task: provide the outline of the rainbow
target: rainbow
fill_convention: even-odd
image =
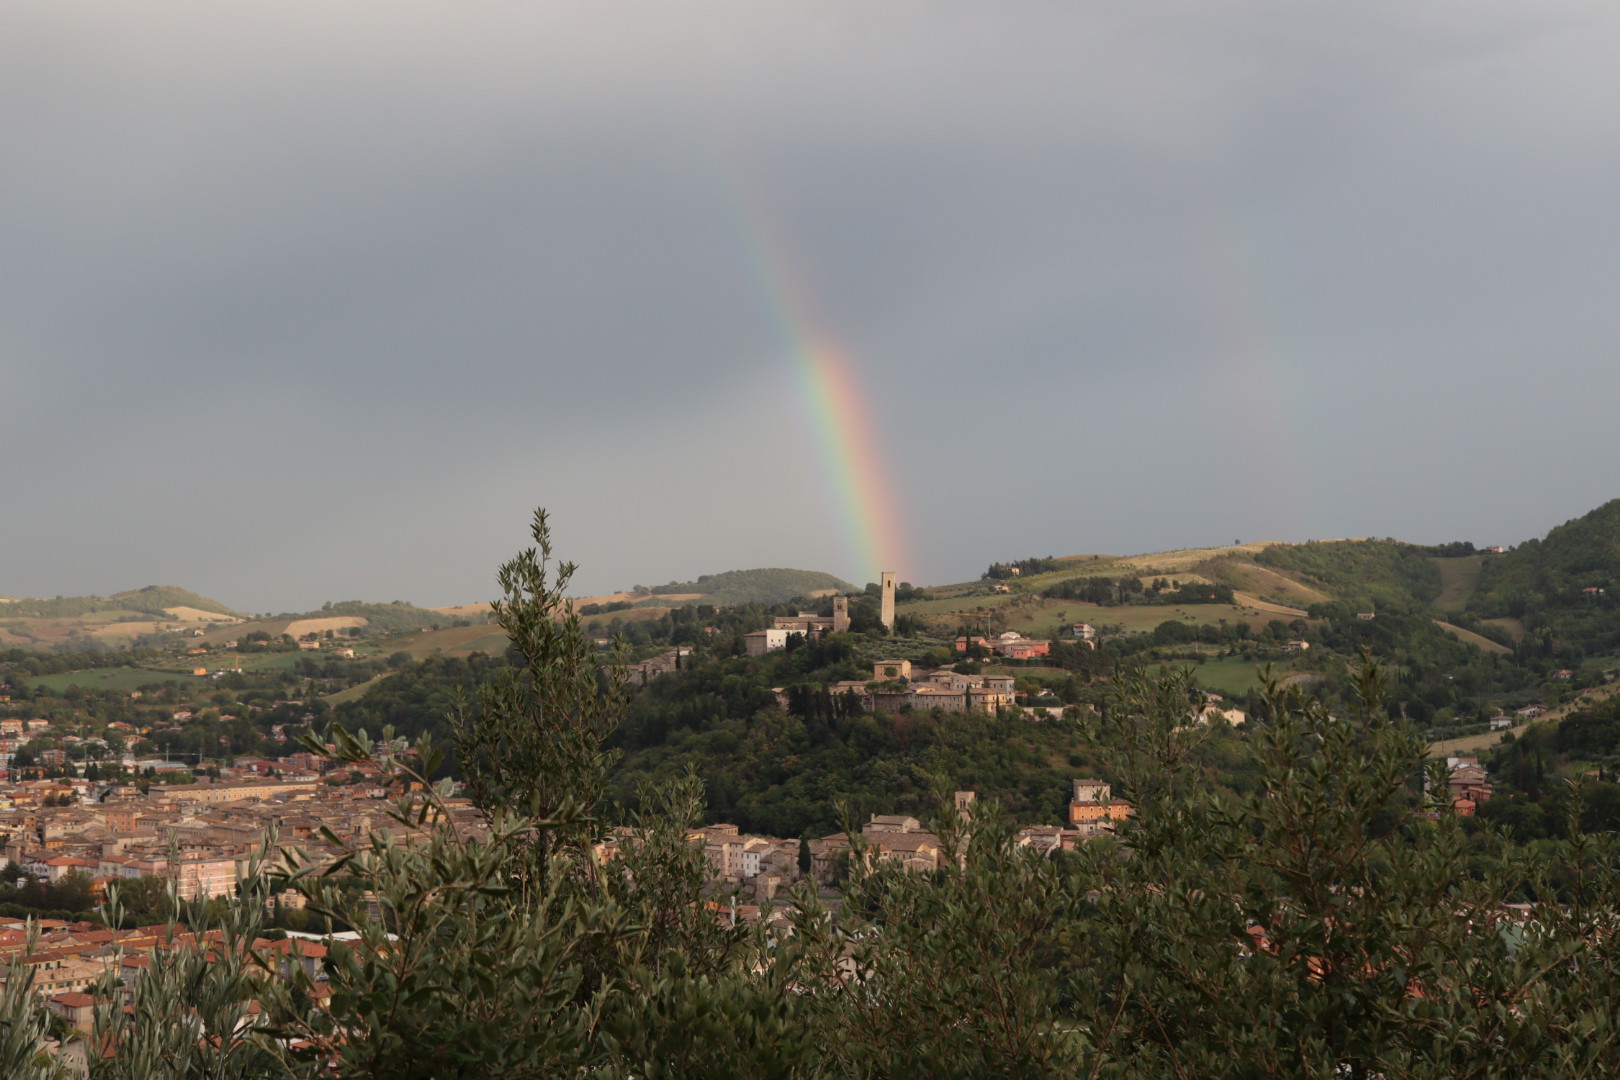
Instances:
[[[817,446],[822,472],[842,523],[848,559],[857,572],[856,581],[876,581],[880,570],[900,571],[912,565],[907,557],[899,504],[890,483],[890,469],[856,369],[846,352],[835,344],[831,333],[817,327],[807,293],[785,248],[758,208],[758,200],[745,199],[748,246],[760,293],[788,348],[797,393]]]

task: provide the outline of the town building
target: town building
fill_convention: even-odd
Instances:
[[[1117,822],[1134,816],[1134,807],[1127,801],[1113,799],[1109,782],[1087,778],[1076,778],[1073,782],[1073,791],[1069,807],[1069,823],[1083,836],[1092,836],[1111,831]]]
[[[833,611],[831,616],[822,616],[814,612],[800,612],[792,616],[778,616],[773,619],[773,629],[801,633],[807,636],[823,633],[842,633],[849,629],[848,597],[833,597]]]
[[[744,636],[747,655],[755,657],[785,648],[790,635],[803,632],[780,628],[771,628],[752,632]]]
[[[1049,656],[1051,644],[1049,640],[1026,638],[1014,631],[1007,631],[995,638],[958,636],[954,642],[956,652],[965,653],[974,645],[989,652],[1011,659],[1028,659]]]

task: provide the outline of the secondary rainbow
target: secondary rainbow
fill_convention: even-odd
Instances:
[[[789,358],[798,395],[814,437],[822,471],[841,519],[847,552],[855,570],[868,581],[876,581],[880,570],[904,571],[908,566],[898,501],[889,479],[891,474],[857,369],[829,331],[817,327],[804,289],[784,246],[756,208],[756,200],[741,200],[749,210],[744,214],[749,251],[761,295],[789,348]]]
[[[1245,507],[1264,531],[1285,536],[1307,537],[1323,518],[1318,491],[1307,481],[1308,461],[1322,441],[1299,424],[1296,410],[1307,398],[1309,369],[1288,331],[1287,307],[1273,299],[1286,275],[1271,264],[1262,233],[1230,213],[1211,210],[1189,248],[1203,256],[1193,267],[1207,328],[1223,385],[1216,388],[1228,398],[1223,405],[1252,451],[1244,460],[1250,473]]]

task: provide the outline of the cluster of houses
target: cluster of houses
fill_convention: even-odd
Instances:
[[[117,881],[145,877],[171,878],[183,900],[233,895],[269,835],[276,834],[278,850],[271,855],[272,863],[294,846],[318,858],[341,853],[322,838],[328,830],[341,841],[379,831],[404,832],[387,814],[381,801],[391,794],[382,785],[377,762],[345,763],[342,774],[324,776],[286,759],[275,762],[241,758],[226,778],[181,785],[153,784],[144,795],[136,786],[97,783],[80,779],[26,781],[0,786],[0,855],[34,878],[55,884],[73,873],[87,879],[93,898],[100,900]],[[466,800],[451,800],[465,828],[477,828],[477,814]],[[281,772],[279,779],[258,778],[269,771]]]
[[[15,753],[25,745],[29,740],[45,734],[51,726],[49,721],[44,719],[26,719],[13,717],[0,719],[0,770],[7,769]],[[59,751],[50,756],[65,758],[65,754]],[[46,764],[59,763],[47,761]]]
[[[1051,640],[1025,638],[1015,631],[1008,630],[994,638],[958,636],[954,642],[957,653],[966,653],[972,647],[978,647],[989,653],[1009,659],[1025,660],[1049,656],[1051,646]],[[1093,630],[1090,636],[1081,636],[1079,640],[1090,641],[1096,636]],[[1077,624],[1077,635],[1079,627],[1091,628],[1086,624]]]
[[[926,669],[914,668],[909,660],[891,659],[874,662],[871,679],[845,680],[829,684],[826,689],[836,697],[851,696],[863,712],[895,712],[904,707],[960,713],[971,710],[993,712],[1015,704],[1014,676],[1002,674],[962,674],[950,668]],[[788,700],[786,690],[777,690],[779,703],[786,707]]]
[[[774,898],[780,890],[808,876],[820,885],[832,885],[844,874],[856,844],[848,834],[838,833],[802,842],[795,840],[742,834],[736,825],[720,824],[692,830],[687,842],[702,849],[709,862],[717,884],[735,886],[762,902]],[[1016,845],[1047,855],[1059,850],[1072,850],[1081,842],[1112,833],[1118,823],[1135,815],[1131,803],[1112,797],[1110,783],[1096,779],[1075,778],[1066,826],[1036,825],[1022,827],[1013,837]],[[943,868],[950,856],[946,842],[914,816],[872,814],[861,828],[861,845],[868,859],[886,862],[912,872],[929,873]],[[977,795],[971,791],[958,791],[954,795],[955,810],[966,820]],[[604,855],[611,859],[613,840]]]
[[[167,880],[184,900],[232,896],[255,862],[285,867],[296,849],[300,861],[326,862],[343,854],[343,844],[383,831],[407,843],[425,839],[438,821],[410,830],[388,815],[380,798],[387,795],[364,762],[356,768],[360,781],[338,785],[285,759],[275,762],[241,758],[225,780],[172,786],[154,784],[146,795],[133,786],[102,785],[82,780],[27,781],[0,788],[0,834],[4,834],[4,857],[30,877],[56,884],[76,874],[89,885],[93,899],[104,899],[110,886],[139,877]],[[81,1031],[90,1031],[98,986],[108,976],[125,1002],[159,951],[184,948],[212,948],[215,942],[166,925],[114,931],[90,923],[43,919],[33,921],[33,944],[25,922],[0,921],[0,985],[26,971],[42,1004]],[[253,948],[266,957],[266,969],[286,978],[296,966],[315,977],[327,949],[323,941],[290,933],[285,940],[255,942]],[[451,799],[447,825],[468,834],[484,829],[481,818],[467,800]],[[67,1059],[84,1053],[83,1041],[46,1047]],[[277,899],[283,906],[302,907],[300,895],[288,892]],[[272,770],[282,773],[279,779],[256,778]],[[83,1061],[70,1062],[83,1074]]]
[[[1447,757],[1448,778],[1447,787],[1452,797],[1453,811],[1462,816],[1472,816],[1476,813],[1478,806],[1491,798],[1493,791],[1484,768],[1475,757]]]
[[[223,895],[233,888],[248,856],[273,826],[286,844],[318,856],[325,845],[318,832],[323,825],[341,830],[340,839],[383,828],[400,829],[397,822],[336,799],[319,800],[306,784],[290,781],[255,785],[247,797],[214,804],[197,799],[184,806],[160,799],[147,806],[116,799],[95,823],[81,818],[75,831],[66,820],[35,820],[31,835],[8,846],[7,855],[20,855],[23,870],[57,880],[67,873],[96,871],[103,883],[138,875],[176,876],[183,896]],[[181,949],[218,950],[219,938],[165,924],[115,931],[91,923],[43,919],[29,927],[21,921],[0,921],[0,984],[27,973],[43,1006],[81,1032],[90,1033],[101,987],[109,984],[126,1005],[158,953]],[[715,825],[691,831],[686,839],[705,854],[717,885],[732,885],[730,906],[717,899],[714,905],[718,918],[757,918],[760,908],[735,900],[744,892],[763,902],[808,874],[820,884],[833,884],[845,873],[858,845],[844,833],[801,842],[741,834],[735,825]],[[953,854],[946,842],[914,816],[873,814],[861,829],[859,848],[868,858],[922,874],[942,869]],[[1107,782],[1077,778],[1067,826],[1030,826],[1016,833],[1016,844],[1047,855],[1108,831],[1133,812],[1129,804],[1111,798]],[[320,969],[328,949],[326,938],[289,933],[284,939],[253,941],[267,977],[290,978],[300,970],[311,978],[305,989],[318,999],[326,992]],[[46,1047],[82,1072],[86,1043],[80,1039]],[[477,829],[476,814],[460,800],[451,800],[452,828]],[[599,845],[597,857],[609,862],[627,835],[620,831]],[[956,808],[966,821],[975,793],[957,792]],[[53,855],[22,850],[32,843],[79,854]],[[149,850],[162,830],[168,854]]]

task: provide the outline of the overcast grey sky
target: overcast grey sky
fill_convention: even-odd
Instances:
[[[756,566],[812,567],[864,582],[794,376],[791,340],[763,302],[742,193],[763,213],[864,386],[906,538],[901,578],[930,584],[973,577],[995,558],[1351,535],[1516,543],[1615,496],[1620,378],[1620,6],[1609,0],[1359,0],[1355,3],[1037,0],[731,0],[127,2],[0,1],[0,595],[57,595],[179,583],[247,610],[295,610],[346,597],[442,604],[491,598],[493,566],[522,543],[531,507],[547,505],[584,592]]]

